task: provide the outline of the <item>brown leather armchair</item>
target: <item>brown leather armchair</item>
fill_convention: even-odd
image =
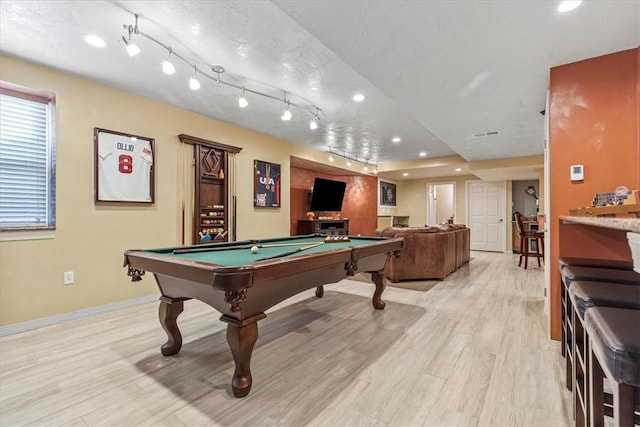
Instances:
[[[470,256],[469,243],[469,230],[466,226],[453,224],[429,227],[391,227],[383,230],[382,236],[389,237],[395,236],[404,238],[404,244],[401,256],[397,258],[391,257],[387,263],[386,268],[387,277],[392,282],[397,282],[402,280],[437,279],[442,280],[469,260]]]

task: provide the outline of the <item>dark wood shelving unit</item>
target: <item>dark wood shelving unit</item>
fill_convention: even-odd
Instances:
[[[188,135],[181,134],[179,137],[180,141],[194,145],[195,175],[194,184],[194,193],[193,244],[201,243],[201,234],[210,236],[212,240],[229,241],[231,229],[233,223],[230,217],[229,196],[229,154],[236,154],[241,151],[241,148],[206,140]]]

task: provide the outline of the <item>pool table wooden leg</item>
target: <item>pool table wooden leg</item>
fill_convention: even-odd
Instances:
[[[234,396],[239,398],[248,395],[251,389],[252,383],[252,378],[250,368],[251,357],[253,349],[258,337],[258,332],[257,321],[267,316],[263,312],[257,315],[242,321],[223,315],[220,319],[228,323],[226,337],[234,359],[235,365],[235,371],[231,383]]]
[[[164,356],[168,356],[176,354],[180,351],[182,344],[182,338],[181,333],[177,325],[177,318],[182,312],[184,307],[183,300],[173,300],[162,297],[161,300],[159,310],[159,319],[161,325],[168,337],[168,341],[161,346],[161,352]]]
[[[386,304],[381,298],[384,291],[385,287],[386,274],[384,270],[379,271],[371,273],[372,280],[376,287],[372,300],[372,303],[375,309],[382,310],[384,309]]]
[[[321,298],[323,297],[324,293],[324,289],[322,285],[316,287],[316,291],[315,293],[316,297]]]

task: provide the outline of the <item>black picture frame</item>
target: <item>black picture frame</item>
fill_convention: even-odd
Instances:
[[[155,139],[96,127],[94,131],[94,173],[95,179],[94,202],[99,203],[120,203],[153,204],[155,200]]]
[[[380,206],[385,207],[396,207],[396,184],[391,183],[380,180],[379,183],[379,198]]]
[[[254,160],[254,207],[263,208],[281,208],[281,165],[259,160]]]

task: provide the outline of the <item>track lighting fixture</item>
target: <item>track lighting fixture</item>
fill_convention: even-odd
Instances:
[[[124,28],[128,31],[128,36],[126,39],[123,35],[122,39],[125,45],[126,50],[129,56],[132,57],[140,53],[141,49],[137,45],[131,41],[132,34],[139,34],[138,23],[138,15],[134,15],[135,17],[135,26],[129,25],[124,25]]]
[[[138,23],[138,15],[134,14],[135,20],[135,25],[122,25],[126,32],[121,38],[129,55],[134,56],[142,51],[133,41],[132,36],[139,36],[167,50],[169,55],[162,61],[162,69],[164,73],[170,75],[176,73],[175,57],[194,71],[189,80],[189,87],[195,91],[200,89],[202,85],[202,77],[218,83],[241,90],[243,95],[237,98],[238,106],[245,109],[249,104],[245,94],[246,92],[276,101],[284,101],[285,106],[281,116],[282,121],[290,121],[293,115],[291,109],[293,107],[305,110],[312,115],[312,119],[309,123],[310,130],[317,129],[322,110],[301,96],[295,95],[299,102],[295,103],[288,99],[288,93],[284,91],[284,99],[275,95],[247,88],[243,85],[237,84],[231,81],[241,81],[244,77],[231,75],[229,79],[222,80],[221,76],[226,71],[224,67],[220,65],[209,66],[205,67],[201,66],[196,68],[195,64],[185,58],[157,39],[139,30]],[[204,72],[205,68],[211,72]]]
[[[169,49],[169,53],[167,58],[163,60],[162,65],[162,70],[165,74],[170,75],[174,74],[176,70],[172,62],[171,61],[171,57],[172,51],[170,47]]]
[[[285,106],[285,109],[282,114],[281,119],[281,120],[286,121],[287,121],[291,120],[292,116],[292,115],[289,109],[289,102],[286,98],[286,91],[284,94],[284,98],[283,98]]]
[[[197,78],[197,70],[195,66],[194,65],[193,71],[193,75],[190,77],[189,84],[190,89],[195,91],[200,89],[201,85]]]
[[[319,119],[318,114],[318,109],[316,106],[316,111],[313,115],[313,117],[309,123],[309,128],[312,130],[314,130],[318,128],[318,123]]]
[[[346,163],[345,163],[347,167],[352,167],[353,162],[357,162],[363,164],[363,172],[369,172],[369,166],[373,166],[374,168],[372,172],[374,174],[378,174],[378,167],[376,163],[371,161],[367,159],[359,159],[357,155],[352,156],[344,152],[342,154],[335,152],[333,148],[329,147],[329,155],[328,159],[331,163],[335,160],[335,156],[341,157],[346,159]]]
[[[248,102],[246,98],[245,97],[245,89],[243,86],[242,90],[242,94],[238,99],[238,106],[241,108],[245,108],[248,106]]]

